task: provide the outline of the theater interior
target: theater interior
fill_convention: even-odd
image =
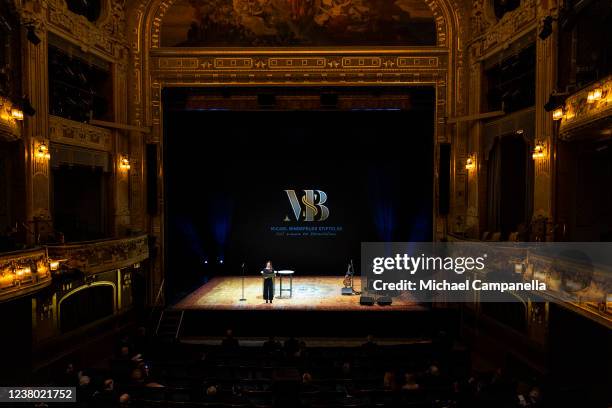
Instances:
[[[612,239],[612,0],[0,0],[0,312],[1,320],[0,406],[255,408],[407,407],[414,408],[612,407],[612,265],[536,254],[517,261],[517,245],[595,244],[605,247]],[[438,243],[493,249],[519,281],[539,277],[548,284],[546,291],[508,291],[494,303],[475,293],[465,301],[368,295],[369,284],[362,264],[364,243]],[[22,399],[5,387],[70,387],[75,402]],[[589,280],[568,298],[564,290],[588,267]]]

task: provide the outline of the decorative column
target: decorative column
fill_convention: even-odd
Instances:
[[[22,33],[23,55],[23,91],[36,112],[33,116],[26,116],[24,126],[24,134],[26,182],[26,217],[28,231],[28,243],[32,244],[38,242],[39,238],[46,239],[52,232],[52,223],[50,209],[50,162],[48,154],[49,140],[48,108],[47,39],[46,27],[43,17],[42,3],[28,1],[20,11],[24,28]],[[26,38],[25,29],[28,25],[33,28],[40,41],[37,45]]]
[[[473,121],[465,124],[467,141],[465,155],[463,162],[463,167],[466,171],[467,183],[467,192],[468,196],[466,214],[466,232],[468,232],[470,238],[479,238],[485,218],[483,214],[486,210],[486,201],[483,200],[485,187],[483,173],[485,170],[485,156],[482,150],[483,144],[481,139],[482,125],[481,121]],[[469,105],[469,114],[478,114],[481,110],[481,98],[482,68],[480,63],[470,58]],[[465,169],[465,165],[469,156],[472,160],[472,164],[473,168],[469,170]]]
[[[113,206],[114,212],[113,227],[115,235],[123,236],[131,226],[130,213],[130,176],[135,166],[134,159],[131,154],[130,149],[130,142],[128,132],[123,130],[115,130],[114,165],[115,165],[114,180],[114,195]],[[121,55],[117,63],[113,65],[114,75],[113,91],[114,99],[114,110],[115,121],[119,123],[127,123],[127,53],[120,49],[118,53]]]
[[[536,141],[541,141],[545,147],[545,156],[537,160],[534,164],[534,194],[533,217],[534,227],[536,231],[545,225],[545,233],[543,230],[541,239],[552,240],[554,229],[553,199],[554,189],[554,158],[555,144],[554,125],[551,112],[545,112],[544,107],[556,85],[556,64],[557,58],[556,54],[557,28],[555,23],[553,34],[543,40],[538,37],[536,44],[537,63],[536,68],[536,98],[535,102],[536,110]],[[541,3],[537,10],[538,20],[538,33],[545,17],[552,14],[556,9],[556,1]]]

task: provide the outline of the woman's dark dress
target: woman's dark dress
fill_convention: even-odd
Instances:
[[[264,279],[263,286],[263,296],[266,301],[272,301],[274,297],[274,281],[275,271],[272,269],[263,269],[262,274]]]

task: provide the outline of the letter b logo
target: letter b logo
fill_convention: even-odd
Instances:
[[[325,221],[329,216],[329,209],[324,204],[327,200],[327,194],[320,190],[305,190],[300,202],[295,191],[296,190],[285,190],[289,199],[296,221],[300,221],[302,220],[307,222],[314,221]]]

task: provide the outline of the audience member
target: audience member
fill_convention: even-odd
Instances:
[[[366,341],[362,346],[362,347],[366,352],[370,353],[376,350],[378,345],[377,344],[374,340],[374,336],[371,334],[369,334],[366,339]]]
[[[231,329],[227,329],[229,330],[226,330],[226,335],[221,344],[224,349],[228,351],[234,350],[238,348],[239,348],[239,342],[233,336],[233,332]]]
[[[282,346],[281,346],[280,342],[277,341],[274,336],[270,336],[267,341],[266,340],[263,344],[263,350],[269,353],[273,353],[276,352],[280,350]]]
[[[420,386],[416,381],[416,376],[412,373],[406,373],[404,376],[404,384],[401,389],[412,391],[417,390],[421,387]]]

